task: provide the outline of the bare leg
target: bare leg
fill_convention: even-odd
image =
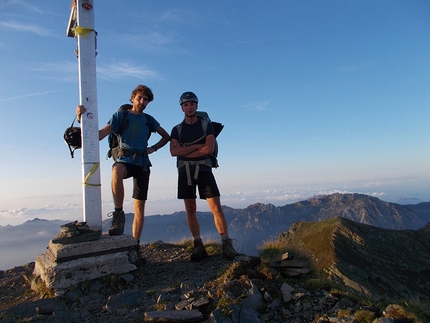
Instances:
[[[133,237],[137,240],[140,240],[141,235],[143,228],[144,222],[144,218],[145,202],[147,201],[134,199],[134,218],[132,226],[132,233]]]
[[[213,213],[215,225],[221,237],[223,253],[223,257],[232,261],[238,254],[234,248],[232,243],[232,239],[228,238],[228,228],[225,216],[221,207],[220,197],[208,198],[207,200],[210,208],[212,213]]]
[[[123,207],[124,195],[124,189],[123,180],[126,175],[126,167],[120,163],[117,163],[113,166],[112,171],[112,189],[114,204],[115,208],[119,208]]]
[[[210,209],[213,214],[214,218],[215,225],[220,235],[223,235],[228,234],[228,228],[227,224],[226,219],[221,206],[220,197],[215,197],[211,198],[206,199],[208,203]]]
[[[196,212],[197,209],[196,204],[196,200],[194,199],[184,199],[187,221],[190,232],[193,237],[199,236],[200,234],[200,227],[197,219]]]

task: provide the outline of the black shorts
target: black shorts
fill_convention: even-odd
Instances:
[[[178,172],[178,199],[196,199],[196,186],[198,186],[199,193],[200,199],[211,198],[221,196],[215,179],[212,172],[199,171],[198,180],[194,180],[193,173],[195,172],[191,171],[192,180],[192,184],[190,187],[188,184],[187,176],[185,172]]]
[[[147,200],[148,191],[149,185],[150,171],[149,167],[146,171],[140,166],[134,165],[127,163],[122,163],[126,168],[126,172],[125,179],[133,177],[133,193],[132,198],[139,200]],[[113,166],[116,164],[115,162]]]

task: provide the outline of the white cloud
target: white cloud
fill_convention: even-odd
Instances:
[[[108,80],[114,80],[127,78],[131,77],[146,80],[162,80],[162,78],[158,72],[149,69],[144,65],[134,65],[133,63],[123,62],[110,63],[112,64],[97,65],[97,77]],[[77,62],[67,61],[61,61],[63,62],[51,63],[43,63],[36,67],[31,68],[33,71],[46,73],[46,75],[51,74],[49,77],[58,81],[69,82],[76,82],[77,66]]]
[[[12,21],[3,21],[1,22],[0,23],[0,27],[2,27],[11,30],[21,32],[27,32],[39,35],[40,36],[53,36],[54,34],[48,29],[38,25],[34,24],[25,24],[20,22]]]
[[[97,67],[97,72],[99,77],[105,79],[110,80],[124,78],[132,77],[147,80],[162,79],[160,75],[155,71],[147,69],[145,65],[134,65],[130,63],[122,62],[117,63],[113,63],[108,65]]]
[[[170,10],[172,11],[166,11],[160,18],[161,21],[170,22],[170,21],[177,22],[184,24],[191,24],[192,19],[190,19],[190,14],[191,16],[192,12],[188,11]],[[187,17],[184,20],[183,17]]]
[[[11,6],[16,5],[28,10],[39,14],[43,14],[43,11],[36,7],[25,1],[17,0],[3,0],[0,5],[0,8],[4,8],[8,6]]]
[[[46,91],[38,93],[33,93],[20,96],[3,99],[0,99],[0,102],[2,102],[14,100],[22,99],[22,98],[38,96],[50,94],[62,91],[65,91],[63,90],[56,90],[54,91]]]
[[[268,100],[264,102],[262,102],[250,103],[246,105],[242,106],[245,108],[250,110],[265,111],[269,110],[268,106],[271,101],[272,100]]]

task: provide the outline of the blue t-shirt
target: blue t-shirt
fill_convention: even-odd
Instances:
[[[156,132],[156,131],[160,125],[152,116],[148,115],[149,118],[143,113],[138,115],[132,113],[128,110],[128,123],[121,135],[120,147],[132,153],[140,153],[145,152],[148,146],[148,139],[151,132]],[[112,130],[114,134],[118,133],[119,129],[122,124],[124,115],[122,111],[117,111],[112,116],[108,123],[112,126]],[[151,166],[150,160],[146,154],[145,157],[141,156],[137,156],[137,161],[140,166]],[[129,156],[120,156],[117,161],[129,163],[134,165],[135,161],[132,154]],[[150,123],[148,125],[148,118]]]

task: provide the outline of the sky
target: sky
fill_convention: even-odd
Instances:
[[[182,92],[193,91],[199,98],[199,110],[208,112],[212,120],[223,123],[225,128],[218,138],[220,167],[214,171],[221,193],[221,204],[236,208],[244,208],[255,203],[270,203],[281,206],[322,194],[354,192],[370,195],[392,203],[406,197],[430,202],[430,108],[430,2],[426,0],[401,1],[397,0],[327,1],[236,0],[200,1],[195,0],[131,1],[95,0],[93,6],[97,36],[97,105],[99,126],[103,127],[120,105],[129,102],[131,91],[140,83],[153,89],[154,98],[145,111],[155,117],[168,132],[184,118],[178,102]],[[0,161],[0,225],[16,225],[36,217],[46,219],[82,220],[82,182],[81,151],[77,151],[73,160],[63,139],[64,130],[71,125],[79,99],[76,39],[66,36],[71,1],[45,0],[1,0],[0,5],[0,145],[3,155]],[[151,156],[152,170],[146,215],[167,214],[183,210],[183,202],[176,199],[177,171],[167,145]],[[113,208],[110,185],[112,160],[106,158],[108,145],[105,139],[100,144],[103,219]],[[125,212],[132,212],[131,179],[126,184]],[[207,211],[205,201],[199,201],[198,210]],[[158,135],[152,135],[150,145],[160,140]]]

